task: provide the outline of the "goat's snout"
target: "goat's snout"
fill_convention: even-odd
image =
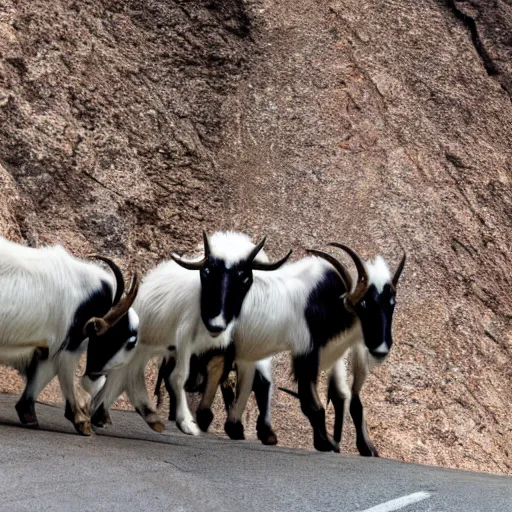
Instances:
[[[386,342],[387,341],[383,341],[379,346],[374,349],[370,350],[372,356],[379,360],[380,359],[381,360],[385,358],[389,354],[390,348]]]
[[[215,338],[216,337],[217,337],[224,332],[225,328],[225,326],[211,325],[210,323],[207,328],[208,330],[210,335]]]
[[[220,314],[213,318],[209,319],[206,323],[206,327],[212,337],[216,337],[223,333],[227,327],[227,323],[222,314]]]

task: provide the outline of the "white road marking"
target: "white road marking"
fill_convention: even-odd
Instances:
[[[388,501],[367,509],[366,509],[361,512],[390,512],[401,509],[409,505],[428,499],[431,495],[430,493],[422,491]]]

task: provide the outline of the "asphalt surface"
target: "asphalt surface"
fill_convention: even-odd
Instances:
[[[37,430],[20,427],[14,408],[15,396],[0,395],[0,511],[66,511],[203,511],[357,511],[388,512],[394,510],[415,511],[512,511],[512,478],[428,467],[382,459],[366,459],[358,456],[327,454],[275,447],[266,447],[250,441],[236,442],[212,435],[195,438],[181,434],[172,424],[164,434],[153,433],[136,413],[113,411],[114,425],[90,438],[79,437],[65,418],[61,408],[42,404],[36,406],[41,427]]]

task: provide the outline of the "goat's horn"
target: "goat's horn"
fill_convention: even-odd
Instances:
[[[197,261],[191,261],[183,260],[181,257],[174,253],[172,253],[171,256],[172,260],[182,267],[189,270],[201,270],[206,262],[206,258],[201,259],[203,260]]]
[[[270,271],[275,270],[282,266],[288,259],[292,253],[292,250],[288,250],[290,251],[282,258],[274,262],[262,262],[252,261],[252,269],[255,270]]]
[[[205,259],[209,257],[211,253],[210,244],[208,236],[205,230],[203,230],[203,234],[204,252],[204,257]]]
[[[350,301],[355,303],[359,300],[366,290],[368,286],[369,279],[367,271],[362,259],[354,250],[347,246],[343,244],[333,242],[328,245],[330,245],[339,248],[346,252],[350,256],[354,263],[358,272],[358,281],[356,287],[352,293],[351,292]]]
[[[392,285],[395,289],[397,285],[402,272],[405,265],[406,259],[406,253],[404,252],[403,256],[396,270],[392,280]]]
[[[138,292],[139,286],[138,272],[135,272],[132,278],[129,289],[125,296],[120,299],[118,303],[113,305],[103,318],[95,317],[91,318],[84,326],[84,332],[86,332],[89,326],[93,325],[97,335],[100,336],[104,334],[118,322],[128,311],[134,302]]]
[[[124,292],[125,288],[125,284],[123,276],[121,270],[115,262],[109,258],[98,254],[89,254],[86,258],[97,259],[102,261],[108,265],[112,271],[115,277],[116,281],[116,291],[115,296],[113,301],[113,305],[117,304],[121,298]]]
[[[139,287],[139,280],[137,272],[135,272],[131,281],[129,290],[121,300],[109,310],[102,320],[105,322],[107,330],[114,326],[124,315],[126,315],[136,298]]]
[[[175,253],[171,253],[171,259],[179,265],[184,268],[190,270],[201,270],[210,256],[211,255],[211,251],[209,239],[207,233],[203,229],[203,231],[204,256],[202,260],[196,261],[188,261],[183,259]]]
[[[345,267],[340,261],[330,254],[326,252],[318,250],[312,249],[307,249],[307,253],[308,252],[324,259],[328,261],[334,267],[341,277],[347,292],[350,293],[353,285],[351,276]]]
[[[256,245],[248,256],[247,259],[248,262],[253,262],[257,255],[263,247],[265,243],[267,237],[263,237],[260,242]]]

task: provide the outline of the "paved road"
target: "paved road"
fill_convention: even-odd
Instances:
[[[249,441],[236,442],[210,435],[197,438],[186,436],[172,427],[164,434],[153,433],[135,413],[113,412],[114,426],[96,436],[85,438],[75,434],[60,408],[38,404],[37,409],[42,429],[32,430],[20,426],[14,410],[15,397],[0,394],[0,511],[54,511],[58,512],[91,511],[174,511],[258,511],[348,511],[389,512],[393,510],[438,512],[445,511],[512,511],[512,478],[434,468],[380,459],[371,460],[356,456],[316,453],[276,447],[265,447]]]

